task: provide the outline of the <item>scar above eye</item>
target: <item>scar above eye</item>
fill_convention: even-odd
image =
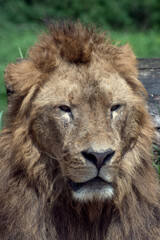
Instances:
[[[64,123],[68,124],[67,123],[71,122],[72,118],[72,115],[66,112],[66,114],[65,112],[62,116],[62,118],[64,122]]]

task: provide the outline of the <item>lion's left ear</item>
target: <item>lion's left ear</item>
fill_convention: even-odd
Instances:
[[[125,79],[135,92],[139,94],[144,97],[145,96],[146,98],[147,94],[147,93],[143,85],[138,79],[138,62],[135,55],[132,50],[129,44],[127,42],[127,44],[120,46],[119,49],[120,51],[115,62],[116,65],[118,70],[121,74],[124,79]]]
[[[127,42],[126,44],[122,45],[119,47],[121,51],[121,53],[123,56],[124,61],[129,64],[129,65],[133,67],[137,67],[138,62],[137,61],[136,57],[131,47]]]
[[[23,60],[14,64],[13,63],[9,64],[5,70],[5,79],[6,89],[7,87],[10,91],[15,93],[20,96],[25,96],[28,90],[34,85],[38,82],[40,81],[41,73],[37,70],[32,62],[28,60]]]

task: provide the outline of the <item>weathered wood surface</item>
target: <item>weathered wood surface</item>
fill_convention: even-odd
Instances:
[[[149,95],[159,95],[160,97],[160,59],[139,59],[139,78],[144,85]]]
[[[154,121],[156,131],[156,135],[155,144],[159,146],[160,146],[160,59],[154,59],[148,58],[150,59],[138,59],[139,65],[139,80],[142,82],[145,87],[147,91],[149,96],[148,101],[149,101],[148,104],[149,111]]]

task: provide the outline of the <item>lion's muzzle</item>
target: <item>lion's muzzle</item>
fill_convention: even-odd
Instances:
[[[106,162],[110,161],[113,156],[115,153],[115,151],[114,151],[110,148],[105,151],[100,152],[96,152],[94,151],[90,148],[84,151],[82,151],[82,154],[85,159],[92,162],[97,168],[99,171],[100,169]]]

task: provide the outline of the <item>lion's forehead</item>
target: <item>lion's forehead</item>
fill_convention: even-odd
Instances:
[[[132,91],[130,87],[127,83],[117,72],[111,73],[105,70],[103,72],[100,67],[95,71],[91,71],[92,68],[88,68],[84,67],[79,68],[75,66],[68,66],[68,68],[57,69],[50,77],[46,83],[41,88],[39,94],[37,95],[38,103],[44,105],[53,101],[55,105],[56,103],[63,104],[68,104],[77,105],[80,103],[90,101],[92,100],[94,103],[94,100],[99,101],[101,99],[104,104],[107,105],[117,101],[127,101],[127,96],[131,95]]]

